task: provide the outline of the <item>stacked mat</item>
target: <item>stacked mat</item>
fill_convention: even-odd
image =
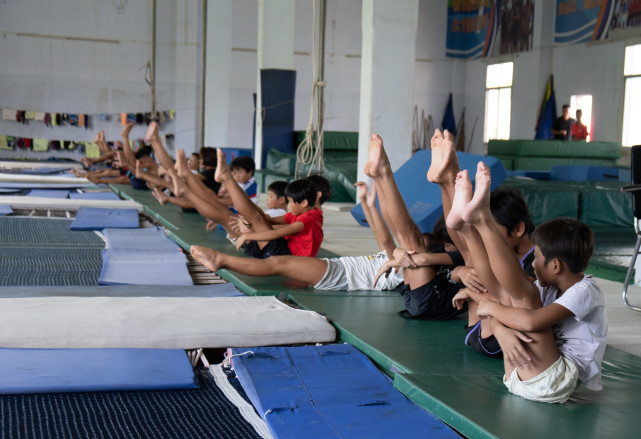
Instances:
[[[168,285],[179,286],[193,285],[187,266],[187,260],[175,243],[166,237],[160,228],[144,228],[140,229],[104,229],[103,233],[109,247],[103,251],[103,264],[99,279],[99,285]]]

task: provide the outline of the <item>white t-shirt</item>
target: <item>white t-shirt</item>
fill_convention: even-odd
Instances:
[[[586,388],[593,390],[601,390],[601,365],[606,345],[608,326],[604,298],[594,279],[590,276],[585,276],[582,280],[576,283],[557,298],[558,288],[554,287],[540,287],[537,280],[536,284],[539,289],[543,306],[556,303],[571,311],[574,315],[563,320],[554,325],[554,332],[559,353],[574,362],[579,370],[579,379]]]
[[[352,257],[348,256],[337,258],[337,261],[344,266],[348,284],[350,290],[392,290],[404,281],[402,270],[400,269],[386,277],[381,275],[374,289],[372,283],[380,267],[389,260],[386,252],[382,251],[373,255],[365,256],[356,256]]]
[[[265,214],[270,217],[272,218],[276,218],[282,216],[284,216],[287,212],[286,210],[278,208],[274,208],[276,209],[268,209],[264,210]]]

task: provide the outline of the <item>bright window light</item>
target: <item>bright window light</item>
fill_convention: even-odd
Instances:
[[[509,139],[511,114],[511,90],[513,75],[513,62],[507,63],[488,65],[487,69],[486,84],[486,97],[485,118],[484,141],[486,143],[491,139]]]
[[[641,45],[627,46],[625,52],[624,70],[625,84],[623,115],[622,140],[622,146],[629,147],[641,144],[641,130],[639,130],[639,122],[641,119]]]
[[[585,141],[590,141],[593,136],[592,123],[591,125],[592,118],[591,114],[592,110],[592,95],[572,95],[570,99],[570,117],[575,118],[577,110],[582,110],[582,115],[581,122],[587,127],[588,131],[588,136]]]

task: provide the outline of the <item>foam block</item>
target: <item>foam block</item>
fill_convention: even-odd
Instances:
[[[110,191],[106,191],[102,192],[87,192],[81,193],[75,192],[70,194],[69,196],[71,199],[94,200],[120,200],[120,197],[114,193]]]
[[[351,438],[392,437],[415,438],[455,438],[460,437],[444,423],[426,411],[418,407],[393,388],[392,384],[373,364],[367,357],[349,344],[338,345],[233,349],[231,354],[239,354],[232,361],[238,378],[257,411],[264,419],[275,438],[325,438],[332,437]]]
[[[8,215],[13,213],[12,207],[9,205],[0,205],[0,216],[3,216]]]
[[[139,228],[138,212],[137,209],[109,209],[85,207],[80,207],[76,216],[70,227],[71,230],[99,230],[105,228]]]
[[[32,189],[27,196],[36,197],[64,199],[69,196],[69,190],[41,189]]]
[[[187,261],[184,255],[178,252],[177,247],[172,250],[144,249],[109,249],[103,251],[103,265],[98,281],[100,285],[175,285],[188,286],[193,284],[187,268]]]
[[[428,182],[426,178],[427,172],[431,163],[431,151],[421,150],[416,153],[394,173],[397,185],[412,218],[422,233],[432,232],[436,222],[443,213],[442,207],[441,192],[439,186]],[[461,169],[467,169],[473,182],[476,172],[476,168],[479,161],[483,161],[490,169],[492,174],[492,190],[496,189],[505,178],[506,172],[502,162],[494,157],[458,152],[457,155]],[[362,225],[367,225],[362,207],[359,203],[352,209],[351,213],[358,223]]]
[[[0,348],[0,395],[13,394],[75,392],[181,389],[191,389],[199,387],[189,360],[184,350],[176,349],[22,349]]]
[[[554,181],[576,181],[599,180],[619,180],[619,170],[616,168],[604,166],[582,165],[556,165],[551,167],[550,172],[550,179]]]
[[[135,249],[158,250],[167,250],[177,252],[178,248],[177,244],[173,241],[165,236],[163,230],[157,227],[149,227],[151,228],[128,229],[104,229],[103,234],[107,240],[109,249]]]

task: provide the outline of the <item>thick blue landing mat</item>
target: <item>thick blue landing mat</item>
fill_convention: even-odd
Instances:
[[[416,153],[394,173],[397,185],[412,218],[422,233],[431,233],[436,222],[443,213],[442,204],[442,198],[440,188],[437,184],[429,183],[426,178],[427,172],[431,163],[431,151],[421,150]],[[470,177],[474,182],[478,161],[482,161],[490,168],[492,175],[492,190],[496,189],[505,178],[506,172],[502,163],[494,157],[457,152],[460,168],[468,170]],[[358,223],[362,225],[367,225],[362,207],[359,203],[352,209],[351,213]]]
[[[69,195],[69,190],[41,189],[34,189],[29,192],[28,196],[37,197],[51,198],[60,199],[66,199]]]
[[[139,222],[138,213],[137,209],[111,209],[84,207],[79,208],[76,216],[70,227],[70,230],[98,230],[106,228],[139,228]]]
[[[76,188],[91,187],[95,185],[92,183],[81,183],[83,182],[75,183],[42,183],[20,182],[0,182],[0,188],[17,188],[24,189],[28,188],[35,189],[71,189]]]
[[[187,268],[187,261],[184,255],[176,249],[172,250],[142,249],[109,249],[103,251],[103,264],[99,279],[99,285],[179,285],[183,286],[194,285]]]
[[[17,188],[13,189],[5,188],[0,188],[0,193],[5,194],[13,194],[21,192],[19,191],[21,190]]]
[[[169,250],[178,251],[178,245],[164,234],[163,229],[156,227],[148,227],[150,228],[128,229],[104,229],[103,234],[107,240],[109,249],[129,249],[160,250]]]
[[[74,192],[69,195],[70,199],[95,200],[120,200],[120,197],[114,193],[110,191],[105,191],[101,192],[85,192],[81,193],[77,192]]]
[[[265,420],[275,438],[394,438],[460,438],[457,434],[441,421],[403,396],[366,356],[350,345],[338,345],[233,349],[233,364],[239,380],[258,412]]]
[[[191,364],[184,350],[176,349],[18,349],[0,348],[0,395],[14,394],[140,390],[191,389],[198,387]]]
[[[8,215],[13,213],[12,207],[9,205],[0,205],[0,216],[3,216]]]

